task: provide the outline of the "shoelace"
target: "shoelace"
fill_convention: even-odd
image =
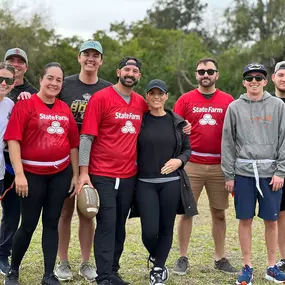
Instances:
[[[61,264],[60,267],[61,270],[65,272],[72,270],[71,269],[70,265],[68,264]]]
[[[187,263],[187,258],[185,257],[183,257],[179,259],[178,260],[177,264],[178,262],[178,266],[180,266],[185,263]]]
[[[242,274],[245,274],[250,277],[250,276],[252,273],[252,271],[248,265],[245,265],[242,270]]]
[[[81,271],[87,271],[92,272],[93,270],[93,269],[92,265],[88,263],[84,263],[81,268]]]
[[[152,274],[154,277],[156,281],[161,282],[162,282],[162,273],[164,272],[160,271],[162,272],[153,272],[153,274]]]

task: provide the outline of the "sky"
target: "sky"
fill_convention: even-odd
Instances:
[[[111,23],[124,21],[129,23],[143,19],[146,15],[146,11],[151,8],[155,1],[156,0],[83,0],[82,2],[79,0],[12,0],[14,6],[18,7],[24,4],[27,8],[23,11],[28,14],[38,11],[46,17],[47,17],[50,27],[55,29],[58,34],[68,37],[75,35],[79,36],[84,40],[89,39],[95,31],[100,30],[108,31]],[[219,15],[223,9],[229,5],[230,0],[207,0],[209,1],[202,0],[203,3],[208,2],[209,10],[206,17],[209,18],[209,22]]]

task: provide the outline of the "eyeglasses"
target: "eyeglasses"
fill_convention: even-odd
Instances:
[[[200,75],[204,75],[206,73],[211,76],[212,75],[216,72],[217,72],[217,70],[211,69],[206,70],[204,69],[200,69],[195,71]]]
[[[5,79],[6,84],[8,85],[12,85],[14,83],[15,79],[16,78],[2,77],[0,75],[0,85]]]
[[[266,79],[264,76],[260,76],[256,75],[258,76],[246,76],[244,79],[248,82],[252,82],[253,80],[254,79],[259,82]]]

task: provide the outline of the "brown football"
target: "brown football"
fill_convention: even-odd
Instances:
[[[99,197],[98,193],[96,189],[89,186],[90,185],[85,184],[77,197],[77,206],[82,215],[89,219],[93,219],[97,214],[98,213],[100,204]]]

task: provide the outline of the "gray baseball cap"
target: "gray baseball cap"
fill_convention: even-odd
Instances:
[[[277,71],[281,69],[285,69],[285,61],[282,61],[278,62],[275,66],[274,73],[278,72]]]
[[[4,61],[8,60],[10,57],[14,56],[18,56],[22,58],[25,62],[27,65],[28,63],[28,59],[27,55],[25,51],[21,49],[16,47],[17,48],[12,48],[8,50],[7,51],[4,57]]]
[[[89,49],[93,49],[98,51],[101,54],[103,54],[103,48],[100,42],[96,41],[85,41],[80,47],[79,54],[84,51]]]

